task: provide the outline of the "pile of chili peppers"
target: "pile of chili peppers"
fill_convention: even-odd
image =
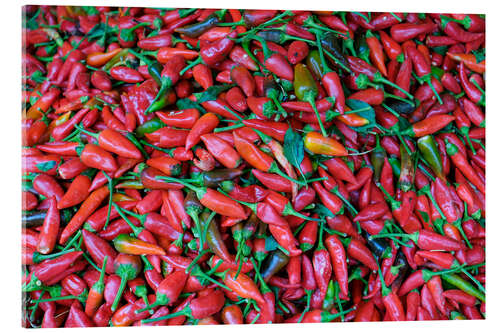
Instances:
[[[63,327],[374,321],[481,319],[485,317],[485,22],[484,15],[211,9],[173,9],[43,6],[26,6],[23,31],[23,257],[23,325],[27,327]]]

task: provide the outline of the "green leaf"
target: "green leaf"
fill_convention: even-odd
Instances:
[[[473,50],[472,52],[476,59],[476,63],[478,63],[482,62],[485,58],[485,48],[478,50]]]
[[[434,77],[439,80],[440,80],[442,76],[443,76],[445,72],[441,68],[433,66],[431,68],[431,72]]]
[[[397,62],[402,63],[403,63],[405,59],[404,57],[404,53],[400,53],[396,58]]]
[[[196,98],[197,99],[197,103],[202,103],[208,101],[216,100],[218,95],[222,92],[227,90],[234,86],[235,85],[224,85],[218,86],[214,85],[202,92],[193,94]]]
[[[445,56],[448,50],[448,46],[440,46],[432,48],[433,51],[443,56]]]
[[[274,105],[272,101],[271,100],[263,104],[263,114],[265,117],[270,119],[273,115],[277,113],[277,111],[274,107]]]
[[[354,130],[361,133],[366,133],[372,130],[375,125],[376,125],[375,112],[371,106],[365,102],[357,100],[350,99],[345,102],[352,110],[365,109],[362,111],[356,114],[368,120],[369,122],[368,124],[360,127],[349,127]]]
[[[38,70],[37,70],[31,74],[31,79],[37,83],[43,83],[45,81],[45,77],[44,77],[42,72]]]
[[[343,158],[344,161],[349,168],[352,172],[355,172],[355,168],[354,163],[351,159]]]
[[[335,97],[326,97],[325,99],[330,103],[333,105],[334,105],[336,100]]]
[[[205,109],[199,105],[199,103],[193,101],[187,98],[183,99],[177,100],[176,105],[179,110],[191,109],[194,108],[202,112],[202,113],[206,113]]]
[[[87,40],[91,41],[92,40],[97,39],[103,36],[105,32],[106,29],[106,24],[102,23],[97,23],[87,34]],[[107,28],[110,30],[112,30],[108,25]]]
[[[283,79],[280,79],[280,83],[283,88],[286,92],[292,91],[293,89],[293,83],[294,82]]]
[[[411,126],[410,122],[405,118],[404,117],[400,117],[398,123],[394,126],[398,126],[398,127],[400,131],[404,131],[405,130]]]
[[[36,20],[39,15],[41,11],[41,8],[38,8],[38,9],[33,16],[28,19],[27,21],[25,17],[24,16],[25,21],[24,22],[24,26],[29,30],[35,30],[39,28],[39,25],[37,21]]]
[[[420,210],[418,210],[418,211],[422,217],[424,221],[424,222],[429,223],[430,219],[428,214],[426,214],[428,213]]]
[[[319,218],[321,219],[326,217],[330,217],[331,218],[335,217],[335,213],[334,215],[327,207],[322,204],[318,203],[316,203],[316,205],[314,209],[313,210],[314,213],[318,214]]]
[[[55,167],[56,163],[55,161],[46,161],[48,162],[43,162],[39,163],[36,165],[37,169],[43,172],[50,170]]]
[[[81,7],[89,16],[98,15],[99,15],[99,11],[93,6],[83,6]]]
[[[293,166],[301,171],[300,165],[304,158],[304,145],[302,136],[296,132],[295,133],[291,127],[285,132],[283,151],[284,149],[284,155]]]
[[[52,298],[61,296],[62,288],[62,286],[58,285],[54,285],[47,288],[49,292],[50,297]]]
[[[275,239],[271,236],[270,236],[265,239],[265,250],[268,251],[273,251],[277,249],[278,249],[279,245]]]
[[[403,265],[399,265],[395,266],[391,266],[390,268],[390,271],[392,275],[396,275],[398,274],[400,269],[402,266]]]

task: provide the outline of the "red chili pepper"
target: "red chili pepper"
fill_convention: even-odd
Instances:
[[[186,139],[185,149],[189,149],[198,143],[202,135],[210,133],[219,123],[219,118],[215,114],[211,113],[207,113],[199,118],[193,126]]]
[[[159,35],[145,38],[141,39],[137,42],[137,46],[142,49],[154,51],[164,47],[168,47],[171,46],[172,42],[172,36],[167,34],[163,34],[165,35]]]
[[[330,254],[330,258],[332,259],[333,271],[338,282],[341,292],[347,295],[348,293],[348,278],[347,259],[344,247],[336,235],[330,235],[325,239],[326,246]]]
[[[318,182],[314,182],[313,187],[316,192],[320,198],[323,204],[334,214],[335,214],[339,213],[343,206],[342,202],[338,196],[328,191]]]
[[[187,278],[186,272],[181,271],[175,271],[170,274],[161,282],[156,290],[156,298],[155,302],[146,307],[136,311],[138,313],[151,309],[159,305],[170,305],[176,302],[185,285]]]
[[[96,145],[92,144],[86,144],[81,151],[80,155],[80,159],[86,166],[106,171],[111,173],[117,170],[117,166],[116,161],[114,157],[108,152],[102,148]]]
[[[64,196],[64,191],[57,181],[51,176],[42,173],[36,176],[33,180],[33,188],[40,194],[48,198],[55,197],[58,202]]]
[[[60,219],[59,212],[57,207],[56,198],[53,196],[49,198],[49,203],[50,205],[44,220],[41,231],[39,237],[37,248],[38,252],[45,254],[51,253],[56,244],[60,223]]]
[[[438,115],[432,116],[421,121],[413,124],[410,128],[404,131],[404,134],[417,137],[421,137],[426,135],[435,133],[446,126],[456,118],[449,115],[443,114],[445,115]]]
[[[60,244],[65,244],[68,239],[82,226],[85,221],[98,207],[102,202],[108,195],[109,191],[108,187],[101,187],[90,194],[85,200],[80,207],[78,211],[72,218],[66,226],[62,232],[59,240]]]
[[[34,281],[38,280],[47,285],[56,284],[61,278],[64,278],[59,275],[70,267],[84,252],[78,251],[72,251],[74,252],[67,253],[54,259],[48,260],[36,265],[32,267],[32,274],[30,284]]]
[[[104,289],[105,285],[104,286],[105,269],[107,261],[107,257],[105,257],[103,263],[103,264],[99,278],[92,286],[89,291],[89,293],[85,305],[85,314],[90,317],[94,316],[98,310],[101,305],[103,298]]]
[[[483,33],[477,33],[469,32],[461,28],[459,24],[450,20],[447,20],[445,16],[442,16],[441,20],[441,24],[444,32],[449,36],[457,41],[465,43],[473,41],[482,37]]]
[[[469,163],[466,158],[463,154],[459,152],[457,146],[452,143],[448,142],[446,145],[446,149],[448,154],[451,158],[456,167],[460,170],[467,179],[483,193],[485,193],[485,183],[481,180],[476,172]]]
[[[430,23],[423,23],[419,24],[411,23],[402,23],[396,24],[391,26],[390,33],[392,37],[396,42],[400,43],[411,39],[419,35],[431,32],[434,29],[435,25],[429,22]]]
[[[381,44],[377,38],[369,31],[366,36],[366,42],[370,50],[370,58],[375,65],[383,76],[387,77],[387,70],[385,64],[385,59],[383,49]],[[392,33],[392,28],[391,31]]]
[[[377,270],[377,265],[373,256],[369,249],[357,239],[352,239],[348,241],[347,250],[347,254],[357,260],[361,262],[365,265],[372,270]]]

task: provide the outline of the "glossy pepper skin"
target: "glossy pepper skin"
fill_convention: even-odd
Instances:
[[[482,14],[359,12],[292,10],[47,6],[23,6],[22,99],[22,253],[23,327],[149,326],[326,322],[479,319],[486,318],[485,287],[486,201],[485,20]]]

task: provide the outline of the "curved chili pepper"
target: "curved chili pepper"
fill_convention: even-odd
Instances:
[[[50,205],[48,210],[45,216],[43,224],[40,233],[38,242],[37,247],[38,252],[45,254],[51,253],[56,244],[60,223],[60,218],[59,211],[56,205],[56,199],[53,195],[49,200]]]
[[[338,142],[335,139],[323,136],[317,132],[309,132],[304,139],[304,144],[307,149],[316,154],[322,154],[330,156],[347,156],[347,150]]]
[[[104,186],[96,190],[89,195],[85,200],[80,207],[78,211],[72,218],[63,230],[59,239],[59,244],[65,244],[68,239],[82,226],[85,221],[97,208],[108,195],[109,191],[108,187]]]

